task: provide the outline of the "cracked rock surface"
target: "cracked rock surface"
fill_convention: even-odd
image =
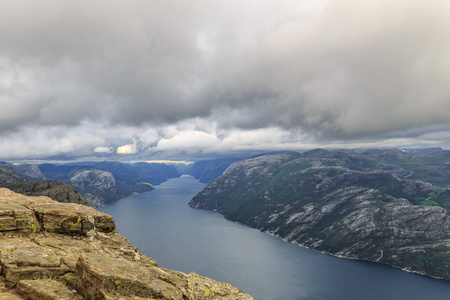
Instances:
[[[253,299],[248,295],[228,284],[218,282],[192,273],[188,274],[160,268],[152,258],[144,255],[125,238],[117,233],[113,219],[108,215],[97,211],[90,207],[78,204],[63,204],[46,197],[33,197],[21,195],[4,188],[0,190],[0,300],[31,299],[216,299]]]

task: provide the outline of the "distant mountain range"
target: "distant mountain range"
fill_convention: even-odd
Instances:
[[[13,164],[5,162],[0,162],[0,187],[8,187],[16,192],[28,195],[46,195],[57,201],[89,204],[95,207],[102,206],[126,197],[134,193],[140,193],[153,190],[155,185],[158,185],[170,178],[181,177],[181,173],[192,175],[199,180],[206,183],[221,175],[228,166],[239,159],[237,158],[228,158],[200,161],[190,165],[177,166],[160,163],[141,163],[101,162],[56,163],[46,163],[38,165],[32,164]]]
[[[134,193],[140,193],[153,190],[155,186],[171,178],[179,177],[181,175],[174,166],[156,163],[139,163],[103,162],[79,162],[81,163],[57,164],[40,164],[39,168],[46,178],[57,180],[73,185],[85,198],[92,206],[102,206],[128,196]]]
[[[302,153],[287,153],[261,156],[234,163],[219,177],[212,181],[188,204],[193,207],[209,209],[221,212],[226,218],[261,230],[280,237],[288,241],[337,256],[383,263],[410,271],[450,280],[450,151],[435,149],[421,151],[405,149],[375,150],[331,150],[316,149]]]
[[[128,196],[134,193],[140,193],[153,190],[154,186],[163,182],[170,178],[179,177],[179,173],[174,166],[155,163],[138,163],[132,164],[117,162],[87,162],[60,164],[48,164],[34,165],[28,164],[16,165],[0,161],[0,186],[9,188],[19,193],[24,193],[28,195],[52,195],[52,199],[62,202],[88,203],[93,206],[102,206]],[[84,200],[77,199],[73,194],[78,192],[83,196]],[[63,188],[72,191],[61,190],[61,186],[67,186]],[[55,195],[55,190],[59,190],[59,196]],[[60,195],[67,194],[65,198]],[[49,190],[44,194],[43,190]]]
[[[77,203],[85,205],[89,205],[87,201],[76,191],[74,187],[56,180],[45,180],[45,176],[40,171],[36,165],[25,164],[21,165],[15,165],[4,162],[0,162],[0,187],[5,187],[15,192],[30,196],[47,196],[56,201],[64,203]]]

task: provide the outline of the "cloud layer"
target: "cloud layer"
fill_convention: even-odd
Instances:
[[[258,1],[156,1],[134,0],[128,1],[0,0],[0,158],[44,157],[50,155],[94,155],[126,152],[151,156],[164,153],[233,151],[239,149],[267,150],[287,148],[293,149],[324,145],[450,145],[450,86],[448,78],[450,67],[450,3],[445,0],[390,1],[384,0],[352,1],[348,0]]]

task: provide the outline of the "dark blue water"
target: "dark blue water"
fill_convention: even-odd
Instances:
[[[126,237],[145,254],[154,258],[161,267],[178,270],[187,273],[192,271],[204,276],[233,284],[257,299],[278,299],[381,300],[399,299],[418,300],[450,299],[450,282],[430,278],[405,272],[386,266],[373,263],[347,260],[329,256],[285,242],[280,239],[247,227],[225,220],[222,215],[210,211],[190,208],[186,204],[205,186],[192,177],[184,176],[180,178],[170,180],[158,186],[152,192],[132,196],[100,209],[114,217],[119,232]]]

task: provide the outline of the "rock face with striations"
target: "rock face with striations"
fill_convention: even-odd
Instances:
[[[342,257],[380,262],[410,271],[450,280],[450,216],[448,211],[449,191],[443,186],[439,188],[427,182],[399,178],[398,174],[409,176],[410,171],[364,156],[350,155],[346,152],[330,152],[323,150],[316,150],[305,154],[293,153],[262,156],[233,164],[218,178],[213,181],[188,204],[193,207],[210,209],[221,212],[227,218],[278,236],[288,241],[327,253]],[[425,158],[414,158],[414,163],[403,162],[404,168],[413,165],[415,174],[419,168],[417,162]],[[426,173],[428,179],[431,173]]]
[[[0,186],[2,186],[19,183],[21,182],[25,182],[26,180],[22,177],[16,173],[8,169],[5,169],[0,167]]]
[[[112,173],[106,171],[98,170],[83,170],[77,172],[70,180],[71,185],[73,186],[84,195],[84,197],[92,206],[97,207],[106,205],[105,199],[108,199],[110,201],[116,201],[120,199],[118,195],[116,186],[116,182],[115,178]]]
[[[10,163],[4,162],[0,162],[0,168],[6,169],[12,171],[16,173],[28,181],[40,180],[44,180],[46,179],[44,175],[42,173],[37,165],[31,164],[21,164],[15,165]]]
[[[17,194],[2,187],[0,194],[0,299],[71,299],[75,300],[90,299],[253,299],[245,293],[226,283],[220,283],[193,273],[188,274],[159,268],[153,259],[144,255],[127,240],[116,231],[114,222],[111,217],[88,206],[70,203],[60,203],[45,197],[33,197]]]

